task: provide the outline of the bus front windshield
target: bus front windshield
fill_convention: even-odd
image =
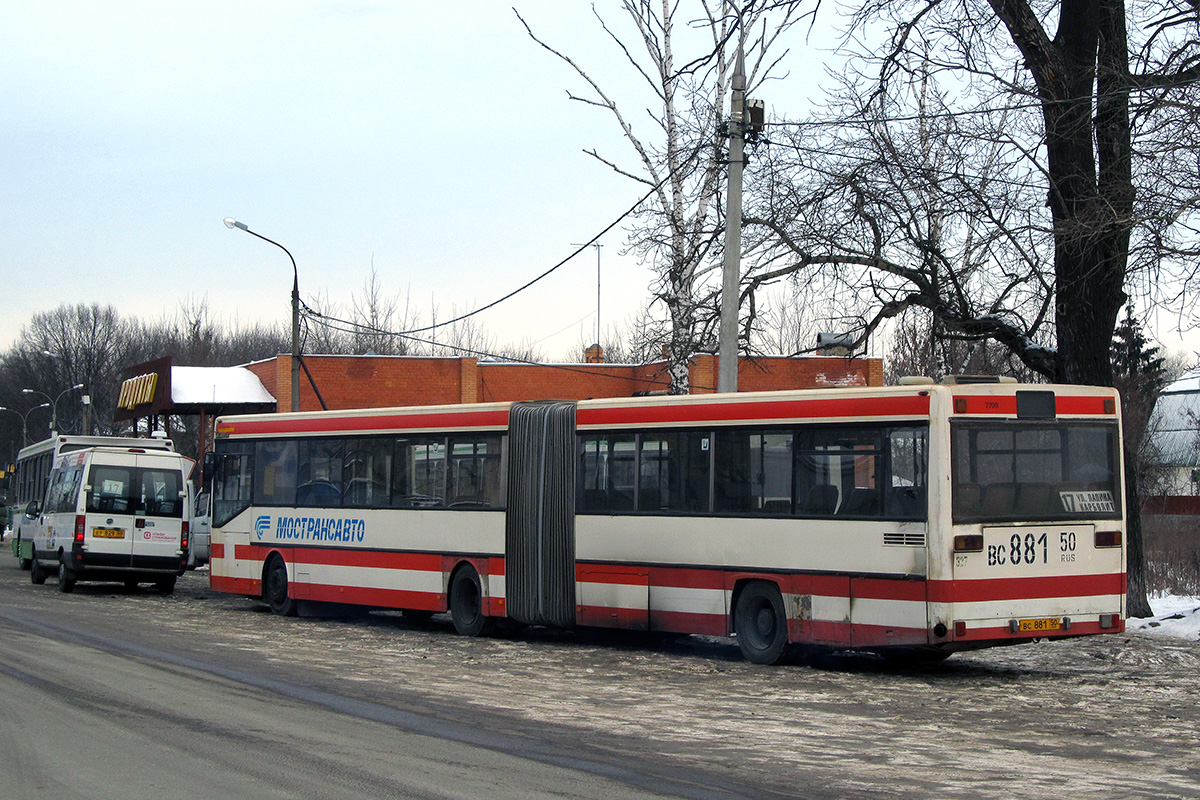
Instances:
[[[957,421],[952,424],[953,462],[953,518],[956,523],[1007,521],[1120,519],[1122,510],[1118,430],[1115,424],[1047,422]]]

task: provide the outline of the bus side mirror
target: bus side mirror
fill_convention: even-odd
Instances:
[[[30,501],[26,508],[25,513],[26,517],[30,519],[36,518],[41,512],[41,505],[39,501],[36,500]]]
[[[206,452],[204,455],[202,470],[202,483],[208,486],[215,471],[216,456],[216,452]]]

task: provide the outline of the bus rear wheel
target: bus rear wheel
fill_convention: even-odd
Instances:
[[[764,581],[754,581],[747,584],[739,594],[735,609],[734,625],[739,646],[745,658],[754,663],[769,665],[778,663],[782,658],[788,642],[787,620],[780,592],[775,585]]]
[[[464,565],[457,570],[451,579],[449,604],[452,621],[456,630],[460,635],[473,637],[483,635],[490,629],[492,620],[484,614],[482,606],[483,600],[481,581],[475,569],[469,565]]]
[[[268,565],[265,582],[265,599],[272,612],[281,616],[295,616],[297,612],[297,601],[289,595],[289,584],[286,566],[281,557],[275,556]]]

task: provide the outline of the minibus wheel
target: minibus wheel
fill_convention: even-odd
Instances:
[[[65,593],[69,593],[73,592],[77,580],[73,570],[70,570],[65,561],[60,560],[58,572],[58,587],[60,592]]]
[[[41,565],[35,553],[31,560],[30,567],[30,574],[31,582],[36,585],[44,585],[47,575],[47,573]]]

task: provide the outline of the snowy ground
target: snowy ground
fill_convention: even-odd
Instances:
[[[1167,596],[1151,597],[1150,603],[1155,616],[1147,618],[1136,618],[1128,620],[1127,629],[1153,635],[1185,639],[1193,641],[1200,639],[1200,597]]]

